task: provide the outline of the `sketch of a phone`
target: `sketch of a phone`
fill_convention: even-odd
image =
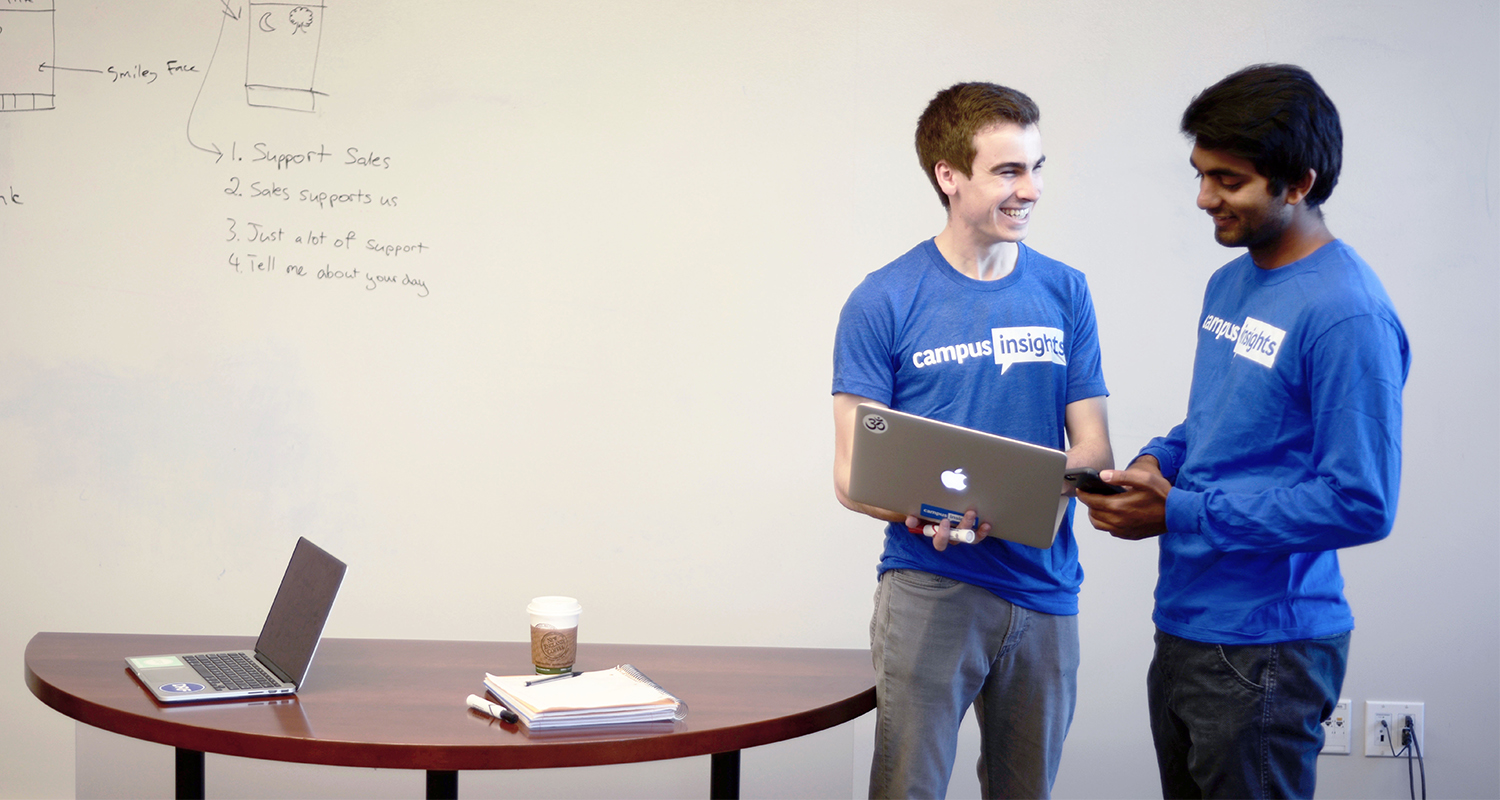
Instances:
[[[319,93],[314,87],[325,9],[323,2],[253,2],[249,3],[249,41],[246,72],[247,102],[253,106],[266,106],[298,111],[314,111]]]
[[[55,103],[54,74],[55,61],[54,22],[55,11],[53,0],[39,0],[23,5],[8,2],[0,6],[0,112],[11,111],[52,110]]]

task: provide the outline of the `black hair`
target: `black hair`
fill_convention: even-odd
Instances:
[[[1313,169],[1317,177],[1304,202],[1315,209],[1329,197],[1338,180],[1341,165],[1342,131],[1336,107],[1309,73],[1300,67],[1282,64],[1261,64],[1242,69],[1201,92],[1189,105],[1181,119],[1181,130],[1204,149],[1222,151],[1250,161],[1266,180],[1273,195],[1279,195]]]

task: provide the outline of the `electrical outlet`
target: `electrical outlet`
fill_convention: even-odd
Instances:
[[[1325,739],[1321,752],[1329,754],[1347,754],[1351,753],[1352,705],[1350,699],[1344,698],[1339,700],[1330,718],[1323,722]]]
[[[1414,748],[1409,752],[1427,756],[1424,728],[1424,702],[1388,702],[1366,701],[1364,725],[1365,735],[1365,756],[1370,757],[1408,756],[1408,747]],[[1404,742],[1403,735],[1407,716],[1411,718],[1416,740],[1415,745]]]

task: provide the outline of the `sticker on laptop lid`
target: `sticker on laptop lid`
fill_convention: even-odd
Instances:
[[[869,413],[863,418],[862,422],[866,430],[878,434],[884,433],[888,428],[888,424],[885,418],[881,415],[877,413]]]
[[[938,507],[925,503],[921,505],[920,516],[925,519],[937,521],[939,523],[945,519],[949,520],[953,526],[957,527],[962,524],[964,517],[963,513]]]

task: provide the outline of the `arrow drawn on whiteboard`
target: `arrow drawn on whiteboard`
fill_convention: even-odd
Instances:
[[[47,69],[64,71],[83,72],[102,74],[103,70],[80,68],[76,68],[62,67],[53,65],[49,65],[44,62],[39,65],[38,71],[40,72]]]
[[[190,110],[186,128],[186,134],[190,145],[199,151],[215,153],[216,157],[215,164],[222,159],[222,152],[215,143],[210,142],[210,146],[206,148],[199,145],[193,141],[191,130],[194,114],[204,86],[212,69],[222,38],[228,20],[239,20],[240,10],[232,10],[227,0],[220,0],[222,6],[221,27],[209,62]]]

